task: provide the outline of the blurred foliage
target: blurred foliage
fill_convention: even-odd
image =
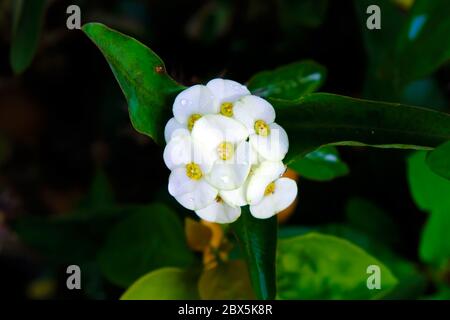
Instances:
[[[432,172],[425,162],[426,153],[414,153],[408,160],[408,177],[412,195],[417,206],[422,210],[429,212],[430,216],[427,221],[422,234],[419,251],[421,259],[425,262],[438,265],[447,264],[450,260],[450,235],[448,231],[450,227],[450,181],[443,178]]]
[[[324,83],[326,75],[326,69],[322,66],[313,61],[302,61],[283,66],[271,71],[263,71],[256,74],[248,81],[247,86],[252,93],[267,99],[281,99],[290,101],[294,101],[309,93],[314,93]]]
[[[76,32],[65,31],[65,1],[0,1],[0,45],[9,51],[10,67],[16,76],[10,79],[9,69],[2,65],[0,83],[0,242],[7,250],[0,255],[0,267],[11,251],[34,262],[28,267],[37,271],[12,280],[13,286],[27,280],[24,294],[33,299],[58,297],[66,279],[60,275],[68,264],[79,264],[83,271],[82,298],[105,299],[122,295],[122,299],[234,299],[275,297],[275,274],[278,280],[277,299],[319,298],[346,299],[449,299],[449,180],[449,167],[448,64],[450,49],[447,39],[450,31],[449,5],[447,0],[353,0],[353,8],[347,3],[322,0],[231,1],[215,0],[193,3],[178,1],[153,3],[130,0],[98,1],[71,1],[82,6],[83,21],[100,21],[151,44],[168,65],[151,50],[133,38],[99,24],[86,24],[83,31],[102,51],[128,101],[128,112],[135,129],[160,143],[171,100],[185,86],[222,75],[247,83],[252,92],[270,100],[277,109],[277,120],[289,133],[291,148],[289,167],[300,176],[300,199],[289,211],[289,223],[279,228],[278,255],[275,261],[277,218],[262,224],[247,213],[231,228],[185,219],[186,213],[168,197],[159,146],[129,129],[124,104],[98,55]],[[103,140],[111,153],[103,159],[92,159],[94,175],[87,192],[62,187],[89,173],[81,160],[85,147],[94,145],[93,139]],[[404,169],[403,155],[379,151],[375,157],[361,149],[341,147],[369,145],[433,150],[411,154]],[[365,26],[367,5],[378,4],[382,12],[382,30],[369,31]],[[381,266],[382,290],[367,290],[365,270],[370,263]],[[404,103],[400,105],[314,92],[319,89],[377,100]],[[407,181],[416,206],[429,215],[421,214],[411,203],[406,185]],[[384,183],[379,191],[374,180],[379,174]],[[41,107],[50,103],[52,96],[56,107],[47,109]],[[65,149],[69,160],[57,156]],[[72,90],[80,86],[84,88],[74,96]],[[12,241],[17,233],[22,244]],[[314,181],[331,181],[319,186]],[[425,106],[428,110],[405,105]]]
[[[129,288],[121,297],[122,300],[193,300],[199,298],[198,288],[197,290],[195,273],[175,268],[162,268],[154,271],[142,277]]]
[[[38,46],[39,38],[43,21],[43,16],[46,4],[46,0],[17,0],[12,2],[13,4],[13,16],[12,39],[10,54],[10,60],[12,68],[16,74],[24,71],[31,63]]]
[[[331,236],[312,233],[302,236],[294,237],[280,241],[278,256],[278,296],[283,299],[362,299],[379,298],[386,294],[396,286],[397,280],[386,266],[359,248],[347,241]],[[368,290],[367,284],[368,276],[365,269],[374,264],[380,268],[381,290]]]
[[[337,149],[331,146],[323,147],[306,155],[305,157],[295,161],[288,166],[299,174],[299,175],[308,179],[320,181],[327,181],[349,174],[349,167],[340,158]]]

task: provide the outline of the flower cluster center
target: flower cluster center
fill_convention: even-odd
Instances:
[[[220,109],[220,113],[225,116],[230,117],[234,116],[233,115],[233,103],[229,102],[225,102],[221,104]]]
[[[254,122],[254,127],[256,134],[266,137],[267,136],[270,134],[270,128],[268,124],[263,120],[258,120]]]
[[[275,184],[276,183],[272,182],[268,184],[264,192],[264,196],[267,196],[274,193],[275,191]]]
[[[186,174],[190,179],[197,180],[201,179],[203,175],[202,171],[199,165],[195,163],[191,162],[186,165]]]
[[[221,160],[229,160],[233,157],[234,153],[234,147],[232,143],[224,141],[225,142],[220,143],[218,147],[217,146],[217,151],[218,155]]]
[[[190,132],[191,131],[192,131],[194,125],[196,121],[200,119],[201,117],[201,115],[199,114],[193,114],[189,117],[187,125]]]

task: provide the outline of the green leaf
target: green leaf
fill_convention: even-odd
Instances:
[[[433,172],[437,174],[450,180],[450,141],[441,145],[435,149],[428,153],[426,160],[427,163]]]
[[[263,71],[258,73],[251,78],[248,83],[248,87],[251,92],[264,98],[268,98],[288,100],[296,100],[306,94],[314,92],[322,85],[325,80],[326,74],[326,70],[324,67],[313,61],[300,61],[268,71]]]
[[[148,135],[160,144],[164,142],[163,132],[165,124],[170,117],[171,107],[175,97],[184,87],[175,82],[167,73],[163,61],[151,50],[143,44],[132,38],[98,23],[90,23],[83,26],[83,31],[99,48],[108,62],[127,100],[131,122],[138,132]]]
[[[298,173],[302,177],[313,180],[322,181],[328,181],[349,174],[349,167],[340,159],[337,149],[331,146],[326,146],[309,153],[304,158],[299,158],[289,164],[289,167]]]
[[[216,267],[212,269],[205,269],[200,277],[198,285],[201,299],[206,300],[250,300],[255,298],[251,285],[246,264],[240,260],[233,260],[221,263]]]
[[[140,207],[112,229],[103,248],[99,254],[99,263],[104,274],[110,281],[119,286],[127,287],[137,279],[152,270],[164,267],[185,267],[193,264],[193,256],[186,246],[183,227],[174,212],[164,205],[154,204],[144,207]]]
[[[278,102],[275,106],[277,110],[277,122],[287,131],[290,141],[290,150],[287,157],[291,162],[294,157],[302,156],[324,145],[370,146],[388,148],[425,149],[431,149],[450,139],[450,115],[427,109],[397,104],[364,100],[324,93],[312,93],[294,102]]]
[[[41,30],[46,1],[44,0],[15,0],[13,3],[13,16],[12,41],[10,51],[10,62],[14,73],[18,74],[23,72],[31,63],[36,51]]]
[[[420,272],[419,268],[412,262],[405,259],[398,255],[385,245],[379,241],[379,237],[375,238],[350,226],[342,224],[330,224],[313,227],[308,227],[290,226],[281,228],[279,234],[283,239],[306,234],[314,231],[323,234],[331,235],[336,237],[345,239],[360,247],[387,266],[398,280],[398,285],[383,298],[389,299],[411,299],[418,298],[425,291],[426,285],[426,279]]]
[[[448,18],[449,4],[447,0],[416,0],[401,33],[397,43],[396,54],[399,72],[399,82],[404,83],[421,78],[434,72],[439,67],[450,59],[450,43],[447,38],[450,32],[450,19]]]
[[[253,289],[257,298],[266,300],[275,298],[276,294],[275,259],[276,255],[277,233],[277,218],[274,216],[268,219],[258,219],[253,217],[250,212],[248,206],[242,208],[242,215],[232,226],[239,242],[248,267],[251,281]]]
[[[161,268],[147,274],[139,279],[129,287],[125,293],[121,296],[121,300],[195,300],[199,299],[197,287],[197,275],[191,271],[177,268]]]
[[[450,181],[437,175],[425,164],[425,152],[419,152],[412,155],[408,160],[408,175],[409,183],[412,195],[418,207],[421,209],[431,213],[422,233],[420,244],[419,253],[422,260],[428,263],[439,265],[450,260],[450,235],[448,231],[450,228]]]
[[[277,262],[278,297],[282,299],[374,299],[383,297],[397,285],[397,280],[388,268],[379,261],[360,248],[345,240],[336,237],[315,233],[311,233],[306,235],[280,240]],[[369,290],[367,286],[367,281],[370,275],[366,272],[369,265],[375,265],[380,268],[381,280],[381,289]]]

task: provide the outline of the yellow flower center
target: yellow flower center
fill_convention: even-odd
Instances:
[[[188,121],[188,125],[187,123],[189,131],[192,131],[194,125],[196,121],[202,117],[200,114],[193,114],[189,117]]]
[[[266,137],[267,136],[270,134],[270,128],[268,124],[263,120],[257,120],[256,122],[255,120],[254,127],[255,131],[258,135]]]
[[[274,193],[275,191],[275,184],[276,183],[272,182],[268,184],[264,192],[264,196],[267,196]]]
[[[220,109],[220,113],[225,116],[230,117],[234,116],[233,115],[233,103],[229,102],[225,102],[221,104]]]
[[[225,142],[220,143],[218,147],[217,148],[218,155],[220,159],[225,160],[229,160],[233,157],[234,153],[234,147],[232,143],[224,141]]]
[[[200,166],[197,164],[192,162],[186,165],[186,174],[190,179],[197,180],[201,179],[203,175]]]

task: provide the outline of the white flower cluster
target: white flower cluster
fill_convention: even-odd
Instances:
[[[271,104],[262,98],[252,95],[246,87],[232,80],[214,79],[205,85],[195,85],[184,90],[176,97],[173,107],[173,117],[168,122],[165,129],[165,137],[167,144],[164,151],[164,160],[171,173],[169,179],[169,192],[183,207],[195,211],[198,216],[205,220],[220,223],[231,223],[238,219],[241,213],[241,206],[250,205],[250,212],[254,217],[262,219],[268,218],[287,208],[295,199],[297,194],[297,186],[295,181],[282,176],[286,169],[282,161],[288,151],[289,143],[285,130],[275,122],[275,111]]]

